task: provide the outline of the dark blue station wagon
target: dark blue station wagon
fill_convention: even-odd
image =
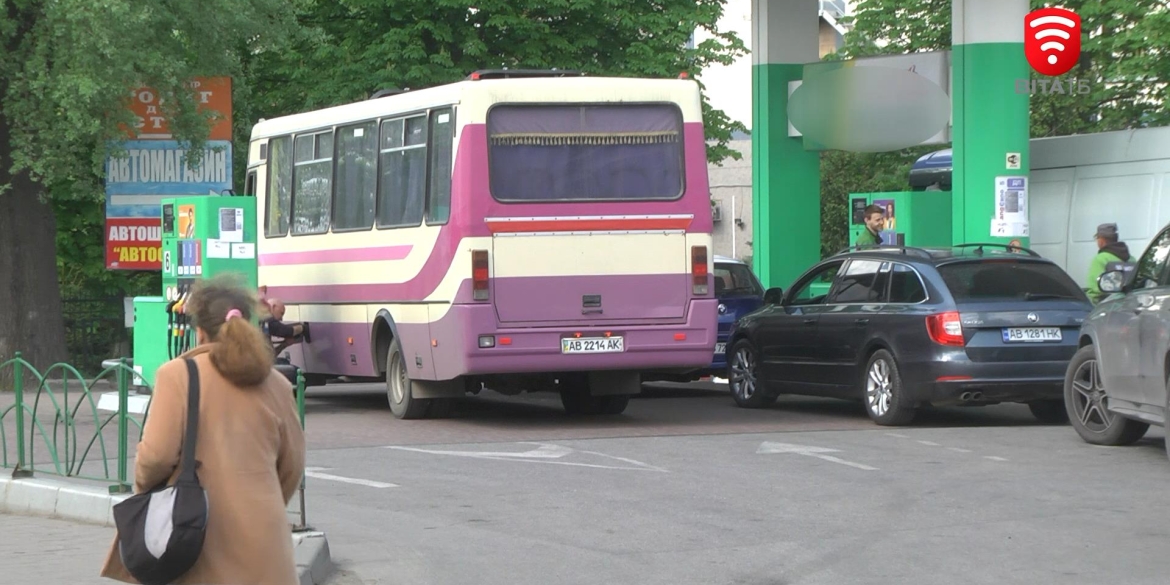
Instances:
[[[1061,268],[1031,251],[991,244],[971,244],[942,249],[880,247],[842,253],[820,262],[800,277],[789,291],[767,290],[768,300],[781,299],[740,319],[730,337],[728,376],[733,397],[741,407],[756,408],[771,404],[782,393],[864,400],[869,417],[881,425],[908,424],[922,405],[982,405],[1010,402],[1026,403],[1038,419],[1052,423],[1067,421],[1063,398],[1064,377],[1069,361],[1078,348],[1079,329],[1093,307],[1083,291]]]

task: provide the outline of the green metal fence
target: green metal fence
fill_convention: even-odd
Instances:
[[[129,493],[132,489],[129,466],[131,450],[141,439],[148,408],[141,415],[130,412],[131,382],[137,375],[125,359],[116,360],[89,381],[72,365],[61,363],[53,364],[43,374],[17,352],[13,358],[0,364],[0,373],[6,368],[13,368],[14,391],[11,396],[0,392],[0,467],[13,469],[12,477],[29,477],[36,473],[109,482],[111,493]],[[297,373],[296,401],[302,427],[305,419],[305,384],[303,374]],[[108,384],[118,397],[112,410],[99,410],[100,388]],[[300,522],[294,529],[306,529],[303,478],[300,493]],[[10,445],[15,448],[15,454],[10,453]]]
[[[14,358],[0,364],[0,371],[12,367],[14,388],[12,400],[0,410],[0,465],[13,468],[13,477],[25,477],[38,473],[111,482],[111,493],[128,492],[130,488],[127,463],[130,438],[134,432],[135,444],[141,436],[145,414],[135,417],[128,412],[130,382],[136,374],[123,360],[105,369],[89,381],[72,365],[61,363],[54,364],[42,373],[17,353]],[[96,388],[110,382],[117,392],[117,409],[107,414],[99,410]],[[10,441],[15,445],[15,456],[10,453]]]

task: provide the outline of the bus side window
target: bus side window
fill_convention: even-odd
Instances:
[[[291,138],[286,136],[270,140],[270,155],[268,161],[268,171],[265,228],[265,237],[269,238],[284,236],[288,234],[291,205],[293,164]]]
[[[378,141],[376,122],[370,122],[342,127],[338,129],[336,174],[334,185],[332,226],[334,231],[362,230],[372,228],[374,221],[376,196]]]
[[[426,168],[427,122],[425,114],[384,121],[381,126],[380,171],[377,200],[377,227],[383,228],[419,226],[422,221],[426,192]]]
[[[452,107],[432,111],[431,118],[430,172],[427,211],[427,224],[441,224],[447,222],[450,214],[453,164],[454,136],[454,115]]]
[[[244,195],[250,197],[256,197],[256,170],[248,171],[245,182]]]
[[[294,165],[293,179],[294,189],[292,205],[293,216],[292,231],[293,235],[318,234],[327,232],[330,225],[332,191],[331,187],[333,164],[333,131],[320,132],[322,133],[297,136],[294,143]]]

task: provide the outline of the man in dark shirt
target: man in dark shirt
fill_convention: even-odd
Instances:
[[[274,350],[277,355],[288,347],[305,339],[307,332],[307,324],[303,323],[286,324],[282,321],[286,310],[283,302],[277,299],[269,299],[267,302],[269,309],[270,316],[260,323],[266,335],[280,339]]]

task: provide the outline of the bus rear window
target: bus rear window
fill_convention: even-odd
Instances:
[[[673,104],[613,104],[609,105],[498,105],[489,110],[487,125],[489,138],[490,184],[494,199],[512,202],[622,200],[671,200],[681,197],[684,186],[683,124],[680,109]]]

